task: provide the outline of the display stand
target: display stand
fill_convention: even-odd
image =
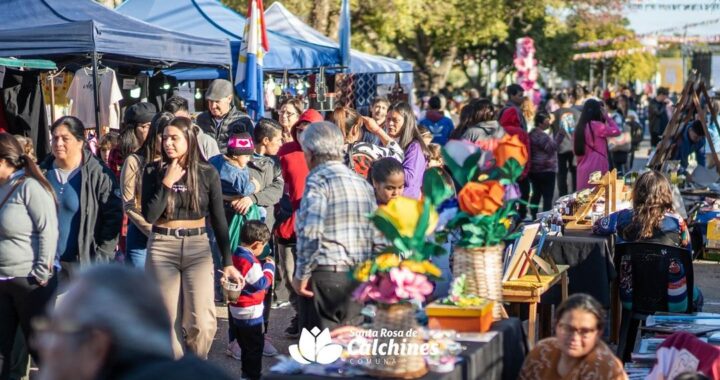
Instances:
[[[563,218],[566,222],[565,228],[572,230],[588,230],[592,228],[592,221],[586,218],[600,198],[605,198],[604,216],[608,215],[616,210],[618,201],[626,200],[630,194],[624,193],[624,183],[617,178],[617,171],[614,169],[606,173],[597,183],[592,183],[597,185],[592,191],[587,202],[572,216]]]
[[[570,266],[566,265],[558,265],[553,267],[557,269],[556,273],[540,274],[537,267],[531,258],[525,253],[526,260],[530,260],[529,265],[533,270],[533,274],[528,274],[515,280],[507,281],[503,283],[503,301],[511,303],[527,303],[529,308],[528,323],[528,341],[531,348],[535,344],[537,339],[536,335],[537,317],[538,313],[537,306],[541,299],[542,295],[559,282],[561,283],[562,301],[567,300],[569,280],[567,272]]]
[[[648,167],[655,170],[662,170],[662,166],[666,161],[671,160],[678,146],[676,142],[680,136],[683,126],[696,117],[701,123],[706,137],[710,135],[708,129],[706,114],[710,112],[713,121],[717,119],[717,112],[709,95],[705,84],[702,78],[695,69],[686,83],[671,119],[668,124],[663,134],[663,138],[658,145],[654,154],[649,162]],[[710,147],[716,170],[720,175],[720,161],[717,156],[717,151],[711,138],[705,138]]]

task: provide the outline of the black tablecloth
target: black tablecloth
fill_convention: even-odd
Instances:
[[[489,343],[467,342],[461,342],[467,349],[460,355],[463,360],[457,364],[452,372],[443,374],[430,372],[421,379],[432,380],[438,379],[445,380],[468,380],[481,379],[494,380],[498,379],[507,380],[516,380],[527,352],[526,339],[521,323],[516,317],[492,323],[491,331],[498,331],[497,335]],[[287,375],[272,373],[267,373],[263,378],[267,380],[305,380],[332,379],[328,377],[310,375]]]
[[[556,264],[569,265],[569,294],[580,293],[586,293],[592,295],[606,308],[610,307],[610,284],[617,277],[613,262],[613,255],[608,238],[593,235],[589,232],[566,231],[565,236],[557,237],[547,237],[541,253],[552,257]],[[561,299],[561,286],[555,286],[542,297],[542,303],[558,304]]]

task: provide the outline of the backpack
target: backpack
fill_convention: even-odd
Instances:
[[[574,130],[578,120],[575,120],[575,115],[571,112],[564,112],[560,117],[558,121],[559,128],[564,130],[569,134],[567,135],[573,136]]]
[[[644,135],[644,129],[642,125],[638,122],[633,120],[627,122],[630,128],[631,138],[631,142],[634,147],[639,145],[643,141]]]

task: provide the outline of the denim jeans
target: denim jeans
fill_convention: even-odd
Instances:
[[[144,269],[146,260],[148,239],[146,235],[130,221],[128,225],[126,241],[126,260],[127,264],[140,269]]]

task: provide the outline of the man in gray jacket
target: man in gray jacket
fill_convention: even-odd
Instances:
[[[234,133],[248,132],[252,135],[253,131],[253,123],[251,118],[246,114],[236,108],[233,104],[233,86],[228,80],[222,79],[217,79],[212,82],[206,91],[205,98],[207,102],[208,110],[200,114],[197,119],[198,126],[207,134],[216,140],[221,153],[225,154],[227,150],[227,142],[230,135]]]

